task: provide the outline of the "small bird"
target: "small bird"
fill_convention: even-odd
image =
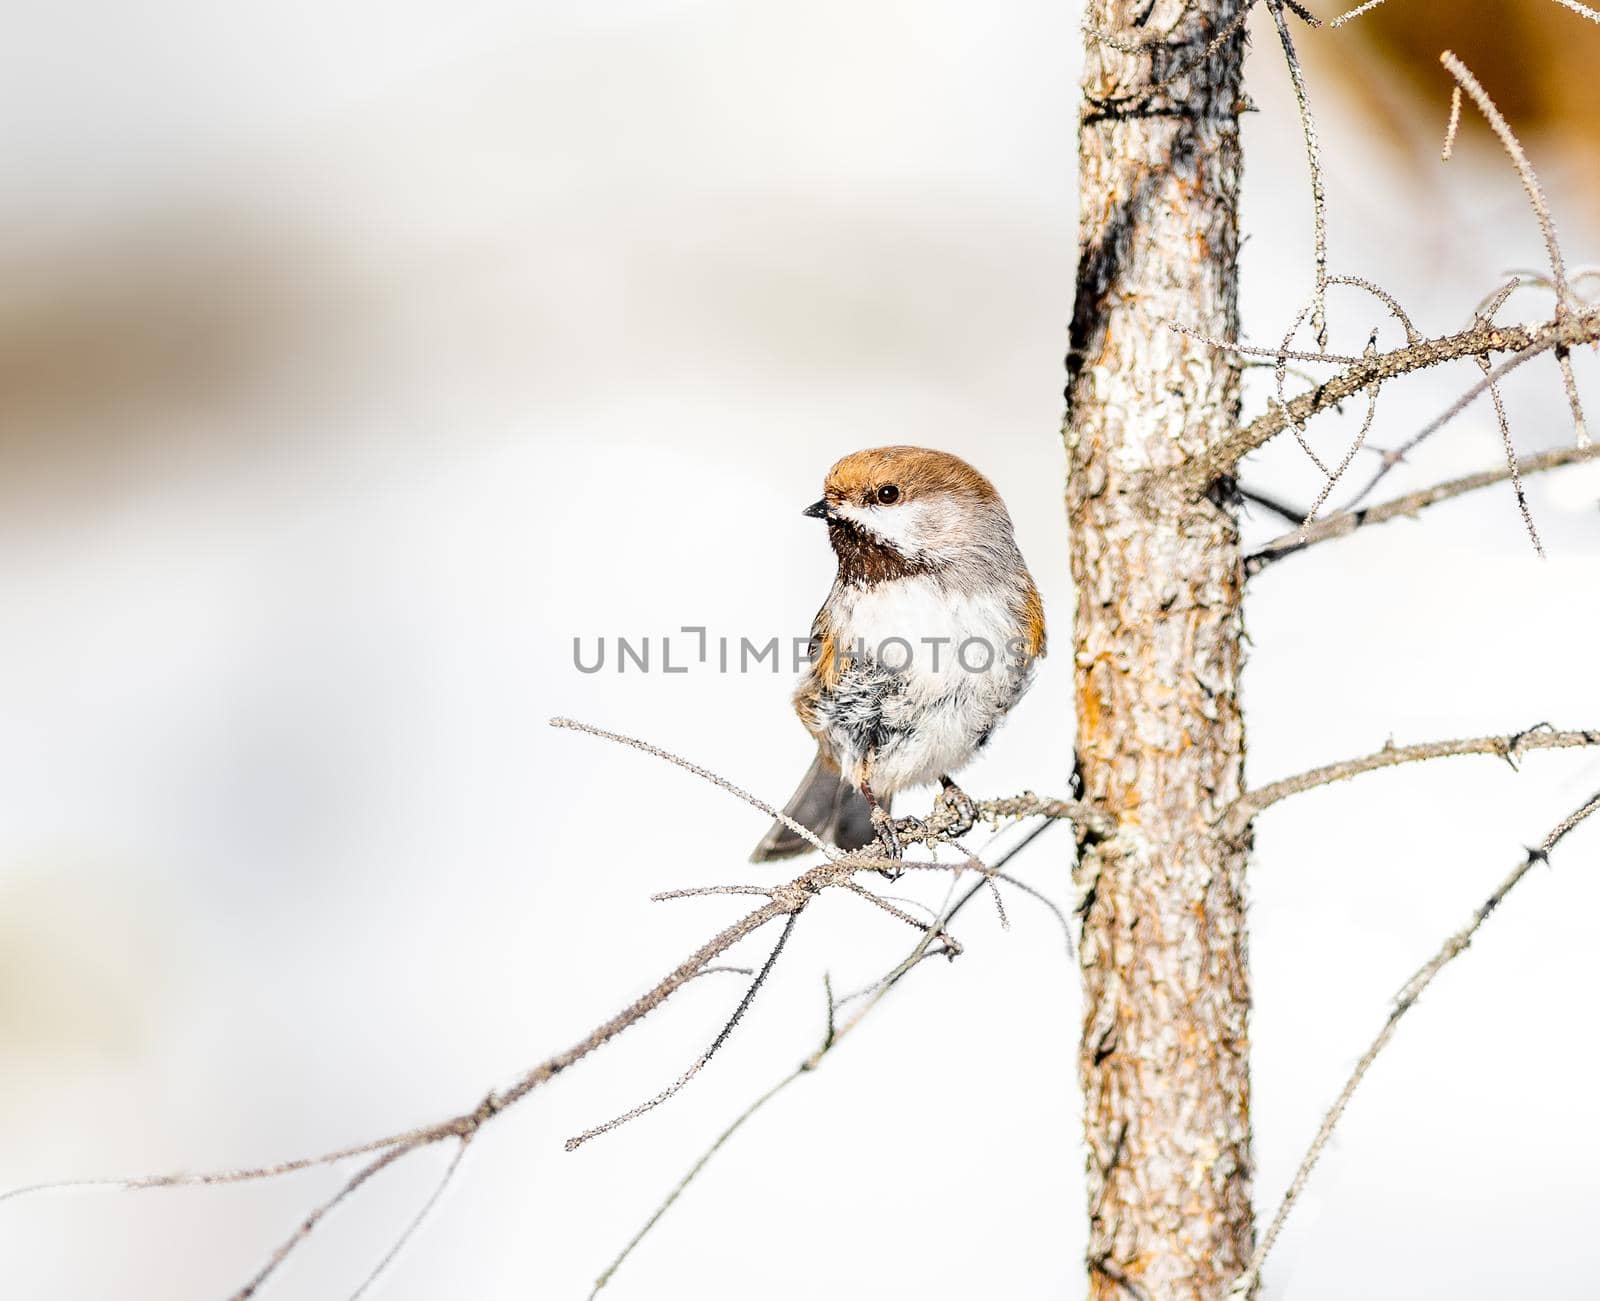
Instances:
[[[822,838],[848,851],[879,839],[887,856],[899,858],[901,847],[888,807],[898,790],[939,782],[959,835],[976,817],[972,803],[950,778],[986,744],[995,727],[1026,690],[1046,645],[1042,603],[1014,539],[1012,521],[992,484],[969,464],[945,452],[910,445],[861,450],[838,461],[826,475],[823,497],[802,513],[825,521],[839,567],[832,587],[811,628],[810,664],[794,695],[794,709],[819,746],[816,758],[784,813]],[[804,853],[810,843],[778,821],[751,855],[758,862]]]

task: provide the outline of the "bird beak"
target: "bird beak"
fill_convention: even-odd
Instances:
[[[803,515],[808,517],[827,520],[830,515],[830,509],[826,499],[821,499],[802,510]]]

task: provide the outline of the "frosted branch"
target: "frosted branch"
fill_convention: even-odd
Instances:
[[[1373,753],[1319,767],[1247,792],[1232,804],[1219,823],[1225,834],[1238,836],[1264,810],[1291,796],[1385,768],[1444,757],[1488,754],[1504,759],[1514,767],[1521,754],[1535,750],[1600,746],[1600,730],[1557,730],[1544,723],[1515,734],[1443,740],[1403,746],[1387,745]]]

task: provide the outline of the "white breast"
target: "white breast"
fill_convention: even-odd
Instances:
[[[949,591],[929,577],[917,576],[882,582],[866,588],[846,589],[831,613],[841,649],[850,651],[863,644],[870,658],[895,666],[910,653],[909,678],[926,689],[937,690],[944,680],[1004,671],[1006,659],[1015,659],[1015,645],[1022,632],[1003,594],[971,596]],[[993,659],[988,671],[982,666]]]
[[[892,739],[877,756],[872,773],[873,788],[886,794],[903,787],[926,784],[961,768],[1026,686],[1029,674],[1022,652],[1022,629],[1003,594],[972,596],[954,592],[925,577],[909,577],[842,592],[831,610],[839,652],[901,671],[904,690],[883,701],[883,721]]]

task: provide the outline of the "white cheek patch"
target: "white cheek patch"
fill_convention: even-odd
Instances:
[[[886,506],[880,505],[867,506],[846,504],[835,507],[835,513],[892,546],[908,557],[921,549],[928,521],[929,504],[925,502],[910,502]]]

